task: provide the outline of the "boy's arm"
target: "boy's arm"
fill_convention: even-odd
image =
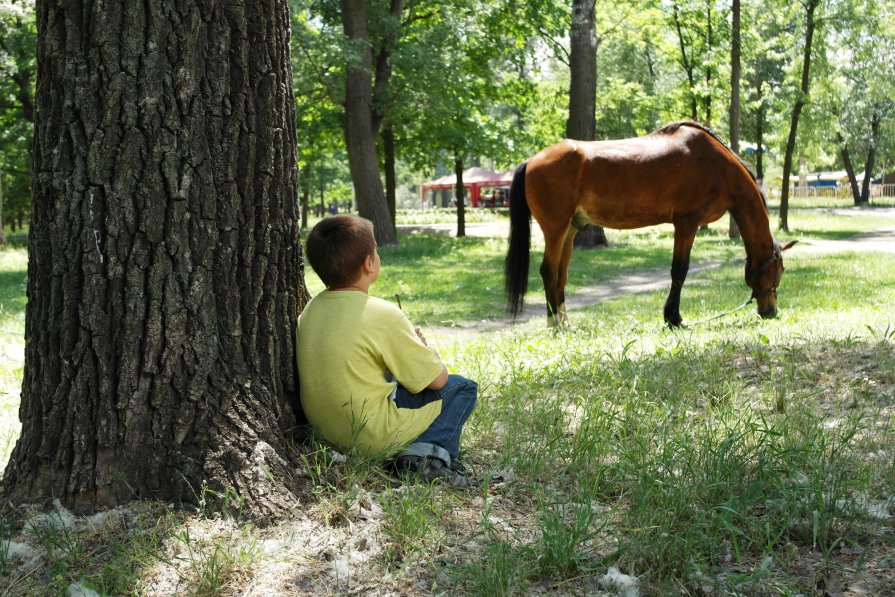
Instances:
[[[448,378],[448,372],[446,367],[442,366],[442,371],[427,387],[427,389],[434,390],[438,390],[445,386]],[[428,347],[427,341],[422,333],[421,328],[415,326],[414,331],[423,344]]]
[[[444,387],[447,381],[448,377],[448,373],[447,369],[443,365],[441,373],[427,386],[427,389],[434,390],[438,390]]]

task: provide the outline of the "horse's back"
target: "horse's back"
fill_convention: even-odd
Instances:
[[[721,189],[733,155],[704,128],[676,123],[646,136],[626,139],[588,142],[565,140],[547,148],[529,160],[526,182],[531,210],[543,227],[543,220],[570,220],[578,211],[593,223],[612,228],[636,228],[673,221],[699,211],[702,218],[718,219],[730,205]]]

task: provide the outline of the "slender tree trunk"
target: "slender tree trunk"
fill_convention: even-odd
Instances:
[[[464,164],[462,158],[457,156],[455,160],[454,170],[456,178],[455,195],[457,214],[457,237],[465,237],[465,187],[463,181],[463,176]]]
[[[392,72],[392,58],[401,30],[401,18],[404,4],[404,0],[390,0],[390,21],[387,26],[385,34],[379,45],[379,50],[376,56],[373,89],[372,117],[374,139],[379,133],[381,125],[385,118],[386,112],[388,89]]]
[[[788,220],[789,193],[790,187],[789,180],[792,170],[792,165],[797,136],[797,130],[801,112],[807,101],[810,79],[810,69],[812,44],[815,27],[815,12],[820,0],[808,0],[806,7],[806,37],[804,47],[800,90],[791,115],[789,134],[787,140],[784,158],[780,210],[780,228],[785,231],[789,231]]]
[[[569,110],[566,133],[567,138],[588,141],[594,140],[596,135],[596,126],[595,111],[597,74],[596,70],[597,46],[594,0],[573,0],[571,34]],[[588,225],[575,237],[575,246],[587,248],[608,245],[604,230],[600,226]]]
[[[4,171],[0,170],[0,246],[6,246],[8,241],[6,237],[3,225],[3,172]]]
[[[763,157],[764,153],[763,144],[763,137],[765,121],[765,107],[763,97],[759,94],[760,103],[758,108],[756,128],[756,176],[759,181],[764,181],[763,164]],[[759,93],[761,92],[759,85]]]
[[[382,133],[384,153],[384,167],[386,184],[385,188],[386,192],[386,198],[392,225],[396,226],[396,162],[395,139],[393,127],[389,126],[384,129]]]
[[[870,186],[875,158],[875,148],[877,143],[880,123],[880,115],[874,111],[871,121],[871,134],[867,157],[865,164],[864,178],[862,182],[861,199],[861,203],[865,204],[869,203],[870,195]]]
[[[311,164],[306,164],[302,171],[300,179],[301,197],[301,229],[305,231],[308,227],[308,212],[310,208],[311,178],[310,180]]]
[[[847,145],[841,134],[837,134],[837,139],[841,147],[840,152],[847,175],[852,193],[854,205],[859,205],[861,201],[861,196],[852,162],[850,156]]]
[[[738,155],[740,151],[739,135],[740,131],[740,95],[741,61],[740,0],[732,0],[731,17],[731,94],[729,116],[730,142],[731,150]],[[740,231],[734,218],[730,216],[728,234],[731,239],[740,238]]]
[[[371,75],[372,57],[367,26],[367,2],[363,0],[341,0],[341,15],[344,31],[350,46],[350,56],[346,74],[345,120],[344,126],[349,165],[359,214],[373,223],[378,245],[397,245],[395,229],[390,218],[385,194],[379,171],[372,114],[373,100]]]
[[[297,314],[307,300],[298,239],[294,112],[289,53],[289,20],[286,0],[196,5],[157,0],[134,3],[63,0],[37,3],[38,65],[26,327],[26,359],[20,414],[23,429],[3,477],[4,498],[17,504],[55,497],[78,512],[116,505],[135,497],[190,502],[206,482],[213,490],[232,489],[244,500],[245,511],[263,523],[292,508],[302,483],[295,476],[296,459],[284,433],[295,425],[298,401],[293,339]]]
[[[691,110],[691,119],[696,121],[698,116],[697,111],[697,101],[695,89],[694,67],[686,51],[686,44],[683,33],[677,2],[672,2],[673,18],[678,39],[681,56],[681,64],[684,69],[687,76]]]
[[[704,124],[708,127],[712,127],[712,97],[711,86],[713,71],[710,60],[707,59],[705,63],[705,78],[706,82],[705,109],[705,120]],[[706,0],[706,48],[710,49],[714,47],[714,43],[712,17],[712,0]]]

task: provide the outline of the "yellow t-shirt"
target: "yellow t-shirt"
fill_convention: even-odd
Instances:
[[[301,404],[309,422],[318,429],[326,440],[343,449],[355,446],[364,455],[392,454],[419,436],[441,412],[441,401],[437,400],[419,409],[399,409],[390,398],[396,383],[386,378],[388,372],[412,393],[418,393],[439,376],[443,366],[439,358],[419,340],[410,321],[392,304],[359,291],[324,291],[312,299],[299,317],[296,338]]]

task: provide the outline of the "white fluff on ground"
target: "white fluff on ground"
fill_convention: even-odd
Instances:
[[[601,584],[608,589],[615,589],[620,596],[627,597],[639,597],[639,581],[637,577],[626,575],[622,573],[615,567],[610,567],[607,572],[601,579]]]

